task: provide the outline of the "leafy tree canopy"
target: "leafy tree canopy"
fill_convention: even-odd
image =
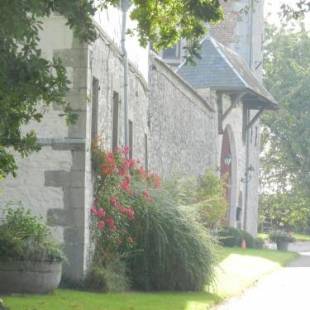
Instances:
[[[267,31],[267,41],[265,53],[265,82],[267,87],[280,104],[280,110],[275,113],[265,114],[263,118],[264,130],[264,140],[265,148],[262,162],[264,187],[271,189],[271,193],[266,192],[261,201],[262,214],[278,226],[301,226],[310,225],[310,138],[310,46],[310,35],[303,29],[297,33],[290,33],[283,29],[277,29],[269,27]]]
[[[111,5],[118,5],[120,0],[26,0],[2,0],[0,6],[0,159],[0,177],[11,173],[15,174],[17,168],[12,150],[16,151],[25,156],[38,149],[35,132],[22,132],[21,127],[33,120],[38,121],[42,119],[42,107],[55,103],[62,105],[69,121],[74,121],[74,115],[64,97],[69,85],[64,68],[59,59],[47,60],[43,58],[39,46],[39,32],[42,27],[42,18],[50,16],[54,11],[62,14],[67,20],[68,25],[73,29],[76,35],[80,40],[90,42],[95,40],[96,36],[95,28],[92,22],[92,17],[98,9]],[[222,11],[218,0],[131,0],[134,5],[130,18],[137,21],[137,29],[133,29],[138,35],[143,46],[151,41],[156,49],[172,46],[182,37],[191,42],[190,49],[194,53],[198,41],[206,31],[205,23],[219,21],[222,17]]]
[[[295,6],[294,6],[287,4],[283,4],[281,7],[283,13],[283,17],[288,20],[293,19],[297,19],[302,18],[304,17],[306,13],[310,12],[310,1],[306,0],[297,0]]]
[[[301,189],[306,192],[310,193],[310,109],[309,111],[310,103],[310,35],[304,30],[297,33],[287,33],[284,29],[277,30],[273,28],[269,28],[267,32],[267,41],[265,57],[265,78],[266,86],[280,103],[280,110],[276,113],[269,113],[264,116],[263,121],[267,128],[266,133],[268,142],[264,159],[264,166],[266,170],[266,174],[270,176],[269,181],[273,181],[282,187],[284,191],[289,188],[296,189]]]

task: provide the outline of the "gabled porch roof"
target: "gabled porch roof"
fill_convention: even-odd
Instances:
[[[274,110],[278,108],[278,103],[267,90],[242,58],[237,53],[221,44],[211,37],[207,37],[202,41],[200,54],[201,58],[195,60],[196,65],[187,64],[183,64],[178,68],[177,73],[188,82],[196,89],[203,88],[209,88],[234,94],[245,93],[243,97],[243,101],[251,109],[265,109]]]

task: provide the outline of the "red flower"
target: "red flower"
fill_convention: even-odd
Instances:
[[[135,213],[133,209],[131,208],[127,208],[127,216],[129,220],[133,220],[135,215]]]
[[[103,231],[103,230],[105,226],[105,222],[103,221],[99,221],[97,224],[97,228],[101,231]]]
[[[118,203],[118,202],[117,198],[115,196],[111,196],[110,198],[110,202],[112,206],[116,207]]]
[[[121,176],[125,176],[127,173],[128,175],[129,165],[127,161],[126,159],[122,164],[118,171],[119,171],[119,175]]]
[[[130,148],[127,146],[126,145],[123,149],[123,151],[124,155],[128,155]]]
[[[117,229],[116,225],[114,225],[108,228],[110,228],[110,231],[115,232]]]
[[[105,217],[106,213],[104,209],[103,208],[99,208],[97,211],[97,214],[96,214],[98,218],[102,218]]]
[[[126,176],[122,181],[120,185],[121,189],[127,192],[130,192],[130,177],[128,176]]]
[[[113,172],[114,168],[107,164],[102,164],[100,168],[101,168],[101,172],[105,175],[111,175]]]
[[[106,162],[110,164],[111,166],[115,166],[115,161],[114,154],[112,152],[108,152],[106,156]]]
[[[149,192],[145,191],[144,190],[143,195],[146,201],[151,202],[155,201],[154,200],[150,195]]]
[[[92,215],[95,215],[96,217],[97,213],[97,209],[94,207],[93,206],[90,210]]]
[[[135,168],[134,167],[136,163],[133,159],[130,159],[127,161],[128,165],[129,169]]]
[[[116,228],[114,219],[112,217],[108,217],[105,222],[106,222],[106,224],[110,227],[108,228],[112,231],[116,231],[114,229],[114,227]]]
[[[153,185],[156,187],[154,188],[159,188],[161,184],[161,180],[159,176],[157,175],[152,175],[152,179]]]
[[[138,172],[140,176],[140,177],[145,178],[146,176],[146,172],[143,167],[140,167],[138,170]]]

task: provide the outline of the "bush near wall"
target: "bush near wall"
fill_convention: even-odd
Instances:
[[[210,230],[216,230],[224,224],[226,218],[228,207],[226,197],[225,182],[211,171],[207,171],[205,174],[197,178],[195,177],[184,177],[171,180],[165,184],[166,189],[172,194],[175,200],[178,205],[185,205],[196,211],[197,220]]]
[[[264,243],[264,241],[259,238],[255,238],[247,232],[243,230],[238,229],[231,227],[224,227],[218,231],[217,236],[220,243],[222,245],[225,247],[240,247],[243,240],[245,240],[247,248],[262,248]]]
[[[144,170],[137,161],[128,158],[128,149],[119,149],[112,152],[105,152],[98,143],[93,149],[93,165],[96,172],[95,193],[94,203],[91,209],[92,219],[92,237],[94,245],[93,263],[86,281],[87,286],[104,291],[111,290],[116,290],[124,284],[123,290],[130,281],[134,287],[145,290],[183,290],[194,291],[203,289],[204,285],[210,283],[213,277],[214,256],[213,251],[214,245],[205,228],[179,206],[168,192],[160,188],[160,177]],[[114,261],[119,261],[119,266],[125,266],[125,268],[114,268],[110,264]],[[112,282],[119,279],[119,285],[115,289]]]

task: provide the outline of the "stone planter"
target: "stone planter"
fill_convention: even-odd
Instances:
[[[275,244],[277,244],[277,250],[282,251],[288,251],[288,247],[289,243],[288,241],[279,241]]]
[[[8,294],[13,293],[33,293],[40,294],[47,293],[57,288],[61,280],[62,266],[62,262],[51,262],[10,261],[6,262],[0,262],[0,293],[4,293]]]

